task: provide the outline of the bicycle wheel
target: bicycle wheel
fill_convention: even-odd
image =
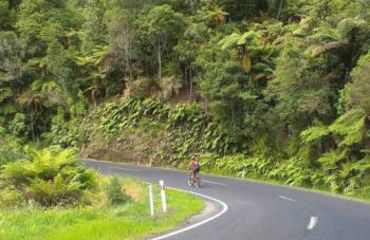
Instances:
[[[195,186],[196,188],[200,188],[201,186],[201,179],[199,173],[197,177],[196,176]]]

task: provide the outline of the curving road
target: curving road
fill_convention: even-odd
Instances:
[[[188,231],[166,238],[167,239],[202,240],[297,240],[370,240],[370,204],[362,203],[311,192],[265,184],[215,176],[202,176],[202,185],[200,189],[189,188],[186,183],[187,176],[185,172],[155,168],[150,168],[113,163],[85,160],[86,164],[107,175],[131,176],[137,177],[149,182],[157,183],[159,179],[163,179],[168,186],[194,191],[217,199],[227,204],[228,209],[225,213],[210,222]]]

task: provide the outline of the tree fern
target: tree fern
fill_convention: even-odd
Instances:
[[[11,88],[0,88],[0,103],[4,101],[6,99],[12,96],[13,96],[13,92]]]
[[[83,191],[88,190],[93,190],[97,185],[95,173],[90,170],[85,169],[82,165],[78,163],[74,150],[68,149],[63,150],[56,148],[43,149],[39,151],[27,146],[26,152],[30,158],[29,160],[19,161],[7,164],[1,172],[0,177],[7,183],[17,188],[23,195],[26,200],[31,199],[35,200],[41,204],[46,206],[60,204],[78,204]]]
[[[340,117],[329,127],[330,131],[336,134],[345,137],[340,141],[340,145],[346,145],[348,146],[361,142],[364,136],[365,118],[363,112],[359,111],[352,111],[345,114]]]
[[[240,33],[237,33],[235,32],[223,38],[219,43],[219,46],[220,44],[222,50],[228,49],[229,48],[234,47],[238,45],[237,43],[241,40],[241,36]]]
[[[311,143],[326,136],[330,133],[329,127],[327,126],[315,126],[317,127],[312,127],[303,131],[300,135],[302,140],[307,143]]]
[[[332,150],[322,155],[317,161],[321,163],[324,170],[330,173],[337,170],[339,166],[340,163],[346,161],[348,158],[348,150],[346,149],[342,150],[341,149],[337,150]]]
[[[345,179],[351,177],[362,177],[366,174],[368,174],[370,170],[370,160],[365,158],[357,161],[348,162],[342,165],[340,170],[339,173],[340,176]]]

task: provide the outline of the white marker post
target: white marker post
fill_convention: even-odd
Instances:
[[[149,184],[149,198],[150,208],[150,212],[151,216],[154,216],[154,202],[153,193],[153,189],[152,184]]]
[[[162,180],[160,180],[159,183],[161,189],[160,190],[161,198],[162,206],[162,210],[163,212],[167,212],[167,208],[166,197],[165,188],[164,181]]]

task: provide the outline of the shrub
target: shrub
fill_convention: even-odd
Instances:
[[[13,162],[20,159],[26,159],[27,157],[23,154],[19,152],[13,151],[1,151],[0,149],[0,169],[5,165],[8,163]]]
[[[168,100],[177,95],[178,95],[182,86],[182,84],[181,79],[176,76],[172,76],[168,77],[165,77],[161,79],[159,84],[162,90],[161,97],[164,100]]]
[[[26,152],[30,159],[7,164],[1,172],[0,176],[3,182],[8,185],[13,187],[20,192],[25,200],[34,200],[43,206],[66,205],[74,205],[79,203],[84,191],[94,190],[97,185],[96,176],[95,172],[84,167],[78,160],[73,149],[67,149],[63,150],[53,147],[39,151],[26,146]]]
[[[22,113],[16,113],[13,120],[9,123],[9,128],[13,136],[22,136],[27,135],[27,134],[26,115]]]
[[[0,207],[17,206],[21,204],[23,200],[22,196],[16,189],[7,187],[0,191]]]
[[[60,205],[73,205],[78,201],[81,194],[81,184],[77,181],[67,181],[62,178],[61,174],[58,174],[53,181],[49,181],[38,179],[34,181],[26,188],[30,198],[35,200],[39,203],[44,206],[50,206],[59,204]]]
[[[107,187],[107,194],[110,205],[115,205],[124,203],[128,201],[129,200],[129,196],[126,193],[123,188],[122,182],[116,177],[112,177]]]
[[[10,162],[12,162],[19,159],[25,159],[26,157],[25,155],[20,152],[21,147],[21,143],[20,139],[13,136],[7,133],[7,132],[4,128],[0,126],[0,168],[1,170],[2,166]]]
[[[144,98],[148,96],[149,89],[151,84],[150,80],[146,78],[140,78],[140,79],[133,81],[129,82],[126,84],[126,88],[123,95],[124,95],[125,98]]]

